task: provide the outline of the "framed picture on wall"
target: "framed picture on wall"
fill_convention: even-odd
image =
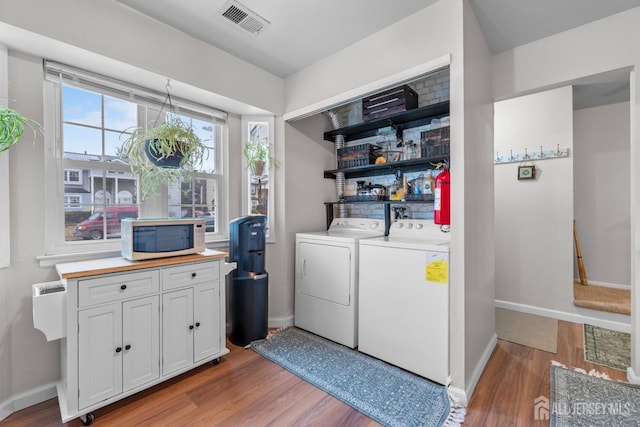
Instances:
[[[534,164],[529,166],[519,166],[518,169],[518,180],[524,180],[535,179],[535,168]]]

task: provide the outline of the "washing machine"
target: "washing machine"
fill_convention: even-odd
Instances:
[[[441,384],[446,384],[449,373],[449,234],[444,233],[430,220],[399,220],[391,224],[388,237],[368,239],[359,241],[360,258],[359,263],[360,276],[359,287],[359,351],[370,355]]]
[[[340,218],[332,221],[328,230],[317,232],[304,232],[296,234],[295,295],[294,324],[298,327],[354,349],[358,344],[357,329],[358,297],[358,245],[359,241],[384,235],[384,221],[365,218]]]

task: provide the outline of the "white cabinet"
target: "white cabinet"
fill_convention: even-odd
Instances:
[[[78,315],[78,351],[79,405],[80,409],[145,384],[159,377],[159,311],[158,296],[149,297],[80,311]]]
[[[88,425],[93,419],[92,411],[116,401],[209,361],[215,361],[228,352],[225,343],[225,310],[224,277],[230,268],[224,262],[225,252],[207,251],[204,255],[184,256],[161,260],[131,262],[123,259],[109,259],[57,265],[62,282],[66,285],[66,337],[61,342],[62,378],[58,385],[58,395],[63,423],[83,415]]]
[[[193,363],[193,288],[171,292],[163,295],[163,376],[180,369]]]
[[[192,288],[184,289],[163,294],[163,354],[162,373],[166,375],[204,359],[220,351],[221,342],[218,338],[216,333],[220,328],[220,320],[216,313],[210,310],[211,305],[219,305],[219,287],[202,285]]]
[[[79,329],[78,338],[79,408],[84,408],[92,404],[112,397],[122,391],[122,359],[121,355],[122,323],[121,304],[80,311],[78,317]],[[117,353],[116,348],[120,349]]]

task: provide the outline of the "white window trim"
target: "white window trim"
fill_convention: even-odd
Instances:
[[[82,185],[83,183],[83,175],[82,171],[83,170],[77,169],[68,168],[64,170],[64,178],[65,176],[64,182],[65,184],[74,185]],[[78,180],[76,181],[69,180],[67,179],[69,175],[70,172],[78,172]]]
[[[64,186],[63,179],[45,179],[45,204],[48,213],[45,217],[45,253],[37,258],[41,267],[50,267],[57,263],[102,257],[119,256],[121,251],[121,243],[119,239],[109,240],[102,242],[66,242],[64,238],[64,228],[57,225],[64,224]],[[61,95],[55,86],[61,83],[50,78],[45,80],[43,93],[44,105],[58,105],[58,108],[45,108],[44,114],[45,144],[45,177],[64,176],[62,145],[60,141],[62,117]],[[229,224],[228,207],[229,182],[228,171],[228,125],[223,125],[220,134],[221,138],[216,144],[218,169],[221,176],[218,180],[219,193],[223,196],[217,200],[218,220],[221,224]],[[166,192],[159,191],[159,196],[148,200],[141,206],[141,216],[161,216],[158,212],[164,212],[165,217],[168,213],[167,208],[168,202]],[[228,246],[228,227],[207,236],[206,247],[222,250]],[[226,121],[227,113],[220,112],[214,116],[214,121],[221,125]],[[183,105],[191,106],[188,101],[180,100]],[[0,186],[0,196],[3,190]],[[4,223],[9,224],[8,220]]]
[[[241,153],[243,152],[244,146],[249,139],[248,128],[248,123],[252,121],[258,121],[267,122],[269,127],[269,141],[273,151],[270,155],[277,159],[275,139],[275,120],[274,116],[264,116],[241,116]],[[275,217],[276,213],[275,202],[275,190],[276,186],[275,181],[275,172],[273,168],[269,171],[268,214],[268,227],[269,233],[266,239],[267,243],[276,243]],[[243,215],[247,215],[251,213],[250,174],[245,156],[241,154],[243,171],[242,178],[242,209]]]

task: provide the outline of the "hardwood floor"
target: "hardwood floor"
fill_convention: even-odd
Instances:
[[[227,343],[231,353],[223,357],[217,367],[209,364],[96,411],[94,426],[333,426],[378,426],[379,424],[250,350]],[[584,361],[583,350],[582,325],[560,321],[558,329],[558,353],[554,354],[499,340],[467,408],[466,426],[544,426],[549,422],[535,422],[533,415],[534,399],[539,396],[549,397],[550,361],[555,360],[571,367],[579,367],[589,370],[594,368],[609,375],[613,379],[626,380],[626,373]],[[13,414],[0,423],[1,427],[28,426],[78,426],[83,424],[77,419],[64,424],[60,421],[57,399],[52,399]]]

